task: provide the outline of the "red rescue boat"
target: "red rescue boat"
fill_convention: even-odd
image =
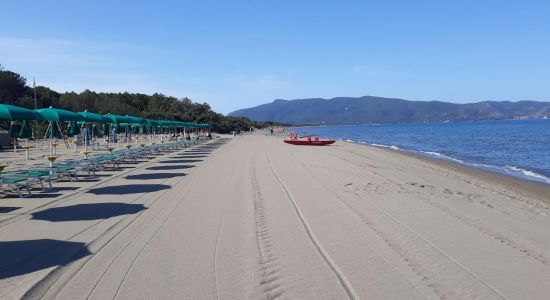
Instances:
[[[295,132],[291,132],[289,136],[289,139],[285,139],[284,142],[288,144],[297,145],[323,146],[327,145],[332,144],[336,141],[334,140],[320,139],[319,137],[315,135],[311,135],[298,137],[296,133]]]

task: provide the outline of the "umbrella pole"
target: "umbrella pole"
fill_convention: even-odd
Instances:
[[[92,148],[92,152],[94,149],[95,144],[94,137],[94,132],[95,124],[92,124],[91,134]]]
[[[44,136],[40,144],[40,145],[39,149],[42,150],[44,145],[45,144],[47,139],[48,139],[48,134],[50,127],[50,123],[48,123],[48,126],[44,134]]]
[[[86,128],[84,128],[85,131],[83,132],[84,138],[84,151],[87,152],[88,136],[88,129],[86,125]]]
[[[68,149],[70,149],[70,147],[69,143],[66,138],[66,133],[64,132],[62,127],[61,126],[60,122],[57,122],[58,128],[60,132],[65,145],[66,145],[67,150]],[[75,147],[76,149],[76,144]]]
[[[53,121],[50,121],[49,128],[50,126],[50,156],[54,156],[54,153],[53,148],[54,150],[53,143],[54,143],[53,140]]]
[[[14,153],[17,153],[17,137],[15,137],[13,141],[14,151]],[[10,136],[13,131],[14,121],[11,121],[10,124]]]

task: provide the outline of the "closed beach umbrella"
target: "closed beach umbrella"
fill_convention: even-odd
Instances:
[[[10,127],[9,133],[9,137],[13,139],[17,139],[19,137],[19,133],[21,129],[21,125],[18,124],[14,122],[11,122]]]
[[[80,126],[76,123],[78,122],[69,122],[68,129],[68,133],[66,134],[70,137],[72,137],[78,135],[80,132]]]
[[[104,124],[103,127],[103,136],[108,136],[110,132],[109,133],[110,128],[110,125],[108,124]]]
[[[125,133],[125,129],[126,127],[121,124],[115,124],[115,130],[117,134]]]
[[[99,135],[99,131],[97,127],[98,126],[93,126],[92,129],[92,136],[97,136]]]
[[[32,138],[32,129],[30,125],[30,122],[26,120],[25,119],[22,123],[21,128],[19,134],[19,138],[26,139]]]
[[[7,120],[43,120],[42,116],[32,110],[16,106],[9,105],[5,104],[0,104],[0,119]]]

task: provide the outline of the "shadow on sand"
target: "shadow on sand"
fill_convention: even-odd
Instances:
[[[69,206],[49,208],[38,212],[32,213],[32,218],[36,220],[41,220],[53,222],[75,221],[86,220],[92,220],[105,219],[117,216],[137,213],[148,208],[140,204],[113,203],[97,203],[93,204],[80,204]]]
[[[208,156],[206,155],[187,155],[184,154],[180,155],[174,156],[174,158],[196,158],[194,159],[199,158],[204,158]]]
[[[91,254],[84,243],[76,242],[71,242],[48,239],[39,239],[37,240],[7,241],[0,242],[0,279],[3,279],[26,274],[56,266],[62,266]]]
[[[16,210],[22,208],[20,207],[0,207],[0,213],[8,213]]]
[[[187,169],[195,167],[194,165],[168,165],[164,166],[157,166],[149,167],[146,169],[151,170],[161,171],[164,170],[174,170],[183,169]]]
[[[159,163],[168,164],[188,163],[202,162],[201,161],[203,160],[197,159],[174,159],[172,160],[167,160],[159,161]]]
[[[179,173],[150,173],[148,174],[144,174],[130,175],[126,176],[126,179],[133,180],[144,180],[163,179],[167,179],[177,177],[185,176],[187,174]]]
[[[93,194],[100,195],[104,195],[108,194],[115,195],[134,194],[153,192],[171,188],[172,187],[168,185],[158,184],[129,184],[127,185],[109,186],[91,189],[87,192]]]

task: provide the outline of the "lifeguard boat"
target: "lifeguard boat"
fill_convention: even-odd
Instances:
[[[301,145],[322,146],[332,144],[336,141],[334,140],[321,139],[316,135],[310,135],[298,137],[297,133],[295,132],[291,132],[288,139],[285,139],[284,142],[288,144],[297,145]]]

